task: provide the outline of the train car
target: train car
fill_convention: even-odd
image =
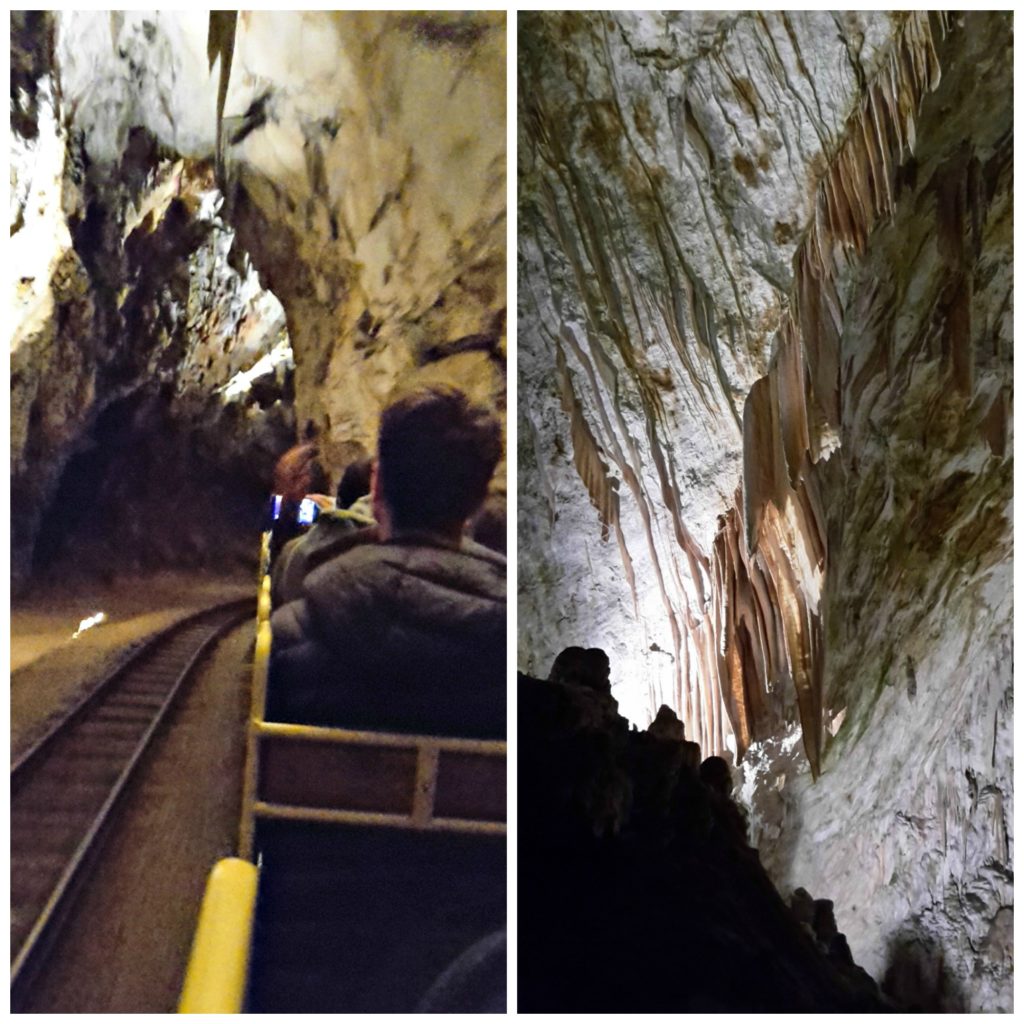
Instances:
[[[261,582],[238,857],[219,862],[210,874],[180,1004],[180,1012],[410,1012],[415,1011],[504,1012],[506,888],[506,743],[498,741],[348,730],[265,720],[271,642],[269,574]]]

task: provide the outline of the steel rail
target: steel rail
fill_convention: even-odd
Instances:
[[[83,838],[77,844],[18,951],[11,968],[11,1011],[17,1012],[57,938],[59,930],[93,863],[119,804],[151,743],[182,689],[205,654],[225,634],[251,615],[252,599],[228,602],[202,611],[176,623],[146,643],[115,669],[19,760],[12,772],[12,807],[15,793],[15,773],[23,779],[41,759],[42,752],[54,748],[68,729],[87,719],[89,712],[103,709],[103,698],[109,695],[114,684],[130,673],[139,661],[205,618],[215,619],[214,629],[195,649],[168,689],[111,788]],[[226,616],[222,622],[215,622],[220,615]]]
[[[116,665],[57,720],[51,726],[43,735],[22,752],[11,766],[12,788],[17,784],[23,772],[71,723],[81,718],[115,684],[143,658],[156,650],[175,635],[206,617],[236,605],[240,608],[252,606],[252,598],[242,598],[229,601],[200,610],[181,619],[143,641],[141,645],[130,652],[125,660]]]

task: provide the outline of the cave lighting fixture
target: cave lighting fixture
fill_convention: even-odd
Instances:
[[[101,611],[91,616],[81,620],[77,629],[72,635],[72,639],[77,639],[81,633],[108,620],[105,612]]]

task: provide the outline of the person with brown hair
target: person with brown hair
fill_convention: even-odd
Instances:
[[[314,484],[322,481],[324,474],[319,462],[319,447],[315,441],[307,441],[288,449],[277,461],[274,472],[274,492],[286,500],[299,502],[313,488]]]
[[[304,532],[304,526],[300,523],[299,510],[302,501],[308,497],[321,509],[332,505],[331,499],[322,493],[327,489],[327,474],[321,462],[319,446],[312,440],[289,448],[278,460],[275,466],[273,484],[275,507],[271,529],[270,557],[273,564],[286,544]]]
[[[341,476],[334,508],[322,508],[315,522],[306,533],[291,540],[280,552],[273,564],[271,594],[274,607],[301,598],[305,577],[313,570],[357,544],[376,541],[375,523],[370,495],[373,463],[368,457],[349,464]]]
[[[466,523],[483,501],[502,450],[501,426],[492,414],[452,387],[432,386],[397,393],[382,414],[372,486],[376,531],[374,542],[358,544],[310,572],[303,581],[301,598],[279,607],[271,619],[274,637],[268,714],[282,719],[350,727],[484,737],[505,735],[506,562],[503,556],[463,536]]]

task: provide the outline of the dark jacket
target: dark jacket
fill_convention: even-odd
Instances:
[[[505,735],[506,652],[506,563],[504,557],[467,539],[458,546],[427,535],[407,535],[384,543],[363,543],[323,564],[305,578],[302,598],[280,607],[272,617],[273,644],[267,718],[338,726],[497,739]]]
[[[376,533],[362,533],[376,524],[372,517],[354,510],[330,510],[322,513],[305,535],[289,541],[273,564],[271,590],[272,603],[275,608],[302,597],[302,586],[308,573],[356,544],[376,539]]]

